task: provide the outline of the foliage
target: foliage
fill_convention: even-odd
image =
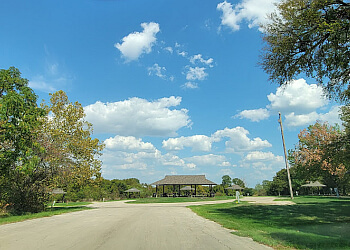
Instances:
[[[339,98],[340,100],[349,101],[350,95],[349,80],[350,82],[350,45],[349,41],[350,33],[350,5],[348,1],[336,0],[284,0],[277,5],[278,11],[270,15],[270,22],[262,28],[266,31],[263,38],[266,43],[262,57],[261,63],[262,67],[269,75],[271,80],[281,85],[284,85],[301,73],[306,73],[307,76],[316,78],[320,84],[324,85],[331,97]]]
[[[41,124],[40,120],[45,114],[44,110],[38,107],[36,103],[37,97],[31,88],[28,87],[28,80],[21,77],[19,70],[11,66],[8,70],[1,69],[0,72],[0,185],[1,189],[0,196],[0,207],[9,205],[15,213],[32,212],[42,211],[47,198],[45,186],[48,176],[42,167],[40,155],[44,150],[37,141],[39,128]]]
[[[350,199],[324,198],[326,197],[294,197],[295,205],[261,205],[245,203],[244,201],[239,204],[234,203],[194,206],[189,206],[192,210],[201,216],[214,221],[222,225],[227,228],[236,230],[232,233],[242,236],[253,238],[253,240],[271,246],[276,249],[283,249],[287,248],[298,249],[348,249],[350,245],[350,232],[349,228],[350,216]]]
[[[273,181],[270,184],[268,188],[267,193],[270,195],[274,195],[289,194],[288,188],[289,190],[288,182],[287,171],[286,169],[282,169],[275,174],[277,175],[273,177]]]
[[[233,178],[232,180],[232,184],[238,185],[243,188],[245,188],[245,184],[244,181],[238,178]]]
[[[221,184],[224,188],[230,186],[232,183],[231,177],[229,175],[225,175],[223,176],[222,177],[222,184]]]
[[[318,122],[316,124],[312,125],[300,132],[298,136],[299,142],[295,149],[290,151],[289,160],[299,174],[304,176],[305,179],[312,181],[321,179],[329,187],[338,187],[341,185],[341,181],[345,178],[346,168],[347,163],[343,161],[344,147],[338,143],[339,139],[343,136],[341,132],[337,126],[331,126],[326,123],[322,124]]]
[[[85,115],[84,110],[81,104],[77,102],[74,103],[70,102],[65,92],[61,91],[51,94],[50,105],[42,104],[42,106],[49,115],[44,118],[42,131],[41,142],[46,147],[46,154],[43,161],[54,171],[54,185],[65,189],[69,192],[78,193],[87,186],[92,185],[96,185],[101,175],[101,162],[98,158],[105,145],[97,139],[92,139],[92,124],[88,122],[84,119]]]
[[[213,191],[215,194],[215,196],[223,196],[225,194],[225,190],[223,186],[221,185],[217,185],[213,187]]]

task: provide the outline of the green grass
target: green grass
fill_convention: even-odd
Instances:
[[[73,203],[56,203],[54,207],[51,210],[51,206],[47,207],[45,211],[37,213],[30,213],[23,215],[22,215],[0,214],[0,225],[5,224],[23,221],[26,220],[40,218],[44,217],[48,217],[65,213],[74,212],[88,209],[92,209],[91,208],[84,206],[91,203],[87,202],[75,202],[77,203],[71,202]]]
[[[293,201],[297,204],[284,206],[272,205],[256,205],[243,202],[239,204],[231,203],[197,206],[189,206],[193,211],[204,217],[217,222],[227,228],[236,230],[235,234],[252,238],[256,241],[260,242],[278,249],[292,248],[303,249],[350,249],[350,198],[344,198],[340,199],[325,197],[296,197]]]
[[[146,198],[136,199],[135,201],[131,201],[128,203],[169,203],[188,202],[208,201],[221,200],[234,199],[234,197],[230,196],[218,196],[216,197],[166,197],[150,198]]]

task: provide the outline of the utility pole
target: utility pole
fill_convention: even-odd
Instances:
[[[290,192],[291,199],[293,199],[293,192],[292,188],[291,181],[290,173],[288,164],[287,155],[285,144],[283,129],[282,122],[281,114],[279,111],[279,118],[278,122],[280,123],[282,139],[284,151],[285,159],[285,164],[286,166],[288,179]]]

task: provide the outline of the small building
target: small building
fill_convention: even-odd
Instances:
[[[189,186],[192,188],[194,185],[194,195],[196,195],[198,185],[208,185],[210,189],[210,193],[212,190],[212,186],[217,184],[207,179],[206,179],[205,175],[166,175],[165,178],[155,182],[150,185],[156,186],[156,192],[158,192],[158,188],[159,186],[163,186],[163,195],[164,197],[164,192],[165,186],[173,186],[173,190],[175,191],[177,186],[178,188],[178,194],[180,194],[181,186]]]

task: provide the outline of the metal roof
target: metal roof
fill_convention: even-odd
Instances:
[[[311,180],[309,184],[305,184],[301,186],[304,187],[324,187],[327,185],[322,184],[318,181],[312,182]]]
[[[135,188],[130,188],[132,189],[129,189],[123,192],[139,192],[141,191]]]
[[[226,189],[238,190],[239,189],[245,189],[241,187],[240,186],[235,184],[236,185],[233,185],[229,187],[225,188]]]
[[[164,179],[157,181],[151,184],[152,185],[217,185],[217,184],[205,178],[205,175],[166,175]]]

